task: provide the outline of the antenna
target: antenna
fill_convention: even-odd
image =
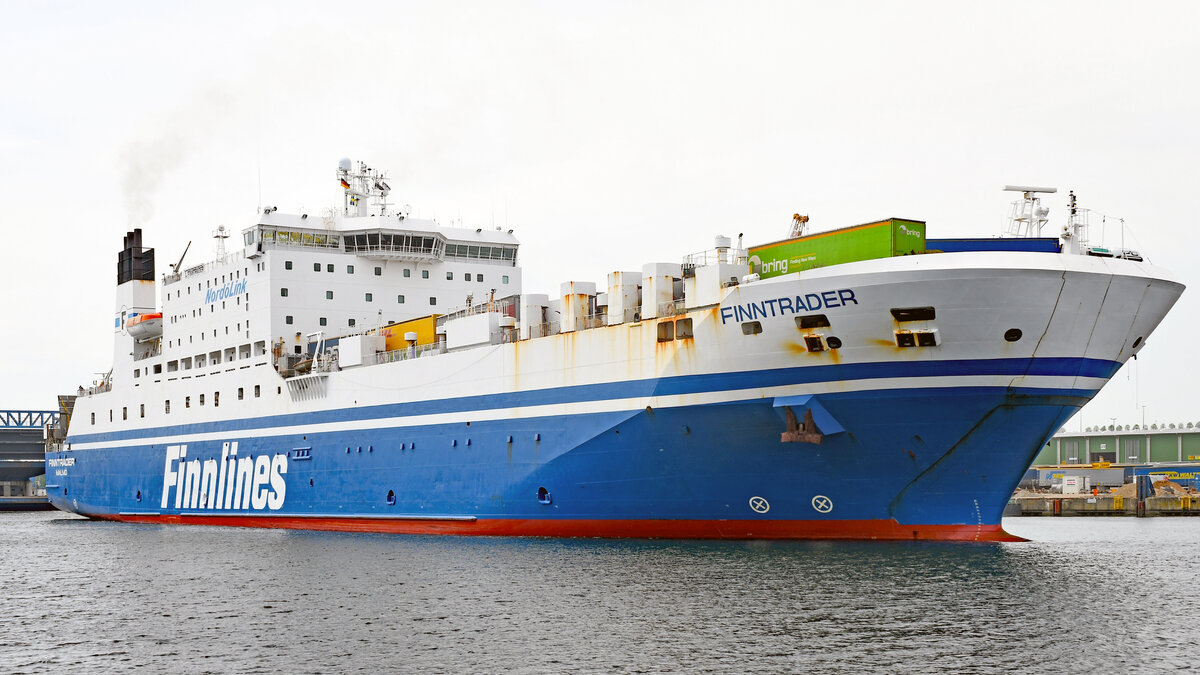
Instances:
[[[1056,188],[1013,185],[1005,185],[1002,190],[1023,193],[1023,202],[1012,202],[1012,210],[1006,229],[1006,234],[1017,237],[1040,237],[1042,228],[1048,220],[1049,209],[1041,206],[1040,193],[1050,194],[1058,192]]]
[[[230,234],[226,229],[224,225],[220,225],[213,233],[212,237],[216,240],[217,258],[223,260],[226,255],[225,240],[229,238]]]

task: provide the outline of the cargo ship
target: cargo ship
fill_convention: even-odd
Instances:
[[[386,174],[344,159],[337,171],[343,206],[318,217],[263,208],[233,248],[220,227],[215,259],[155,277],[154,250],[143,246],[141,230],[128,233],[118,257],[112,371],[80,391],[46,455],[47,494],[58,509],[118,521],[405,533],[614,537],[1012,540],[1000,525],[1004,504],[1041,446],[1141,348],[1184,289],[1165,272],[1125,250],[1098,254],[1087,243],[1087,211],[1074,205],[1060,237],[1043,237],[1045,188],[1020,187],[1008,237],[928,240],[923,221],[895,218],[829,232],[807,233],[807,219],[797,215],[787,239],[751,248],[720,235],[711,250],[608,274],[606,286],[571,280],[553,296],[522,291],[517,240],[509,229],[447,227],[391,206]]]

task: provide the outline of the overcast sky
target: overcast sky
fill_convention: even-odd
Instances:
[[[44,409],[111,366],[111,318],[116,255],[125,230],[141,225],[163,271],[193,239],[189,263],[212,256],[211,230],[250,226],[259,204],[317,214],[341,199],[333,171],[343,155],[389,170],[394,195],[418,215],[472,227],[500,225],[520,236],[527,292],[549,292],[565,279],[603,282],[606,273],[709,248],[714,235],[745,233],[747,244],[782,238],[794,212],[810,214],[816,230],[896,216],[927,220],[932,237],[998,235],[1012,195],[999,191],[1005,183],[1058,186],[1048,201],[1053,232],[1061,228],[1067,189],[1074,189],[1082,205],[1109,216],[1104,235],[1115,248],[1125,218],[1125,242],[1192,287],[1143,350],[1082,413],[1084,425],[1146,421],[1199,423],[1200,358],[1194,353],[1200,310],[1195,201],[1200,153],[1200,44],[1194,3],[803,3],[599,2],[487,3],[1,2],[0,13],[0,222],[4,236],[0,409]]]

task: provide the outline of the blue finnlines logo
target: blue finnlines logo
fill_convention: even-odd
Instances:
[[[286,454],[265,455],[237,457],[238,442],[223,443],[221,459],[187,460],[187,445],[167,446],[166,451],[161,508],[167,509],[174,489],[174,509],[198,509],[227,510],[231,509],[278,510],[284,503],[286,488],[284,477],[289,467]]]
[[[207,289],[204,304],[211,304],[219,300],[223,300],[244,293],[247,287],[247,278],[236,282],[230,282],[218,289]]]

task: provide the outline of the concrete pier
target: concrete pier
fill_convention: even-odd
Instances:
[[[1057,495],[1047,494],[1012,499],[1005,511],[1004,516],[1126,516],[1143,517],[1200,515],[1200,496],[1154,496],[1140,500],[1129,497],[1106,495]]]

